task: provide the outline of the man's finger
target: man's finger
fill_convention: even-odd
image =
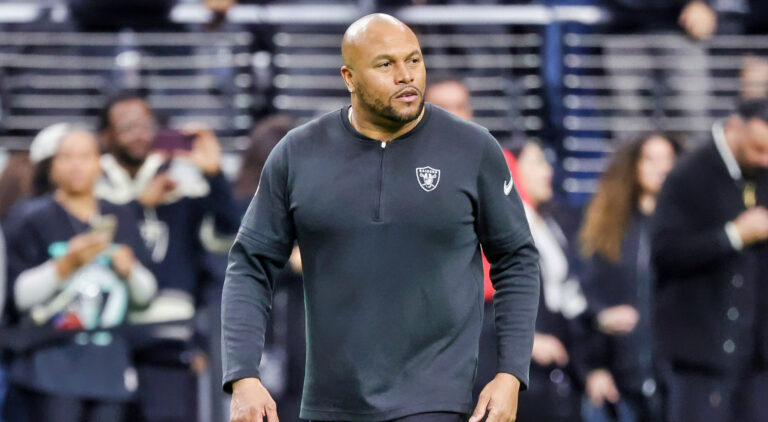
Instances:
[[[266,410],[267,420],[269,422],[279,422],[276,406],[277,405],[274,404],[267,406]]]
[[[479,422],[485,415],[487,406],[490,400],[489,394],[481,394],[479,397],[478,402],[474,411],[472,415],[469,420],[469,422]]]
[[[503,418],[503,413],[498,409],[492,406],[491,406],[488,411],[488,418],[487,416],[486,422],[509,422]]]

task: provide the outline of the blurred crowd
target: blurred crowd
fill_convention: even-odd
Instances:
[[[0,302],[2,359],[0,369],[0,421],[132,421],[165,422],[198,420],[200,403],[213,397],[212,408],[225,408],[209,390],[220,388],[219,332],[220,297],[227,252],[258,183],[267,156],[280,139],[299,122],[291,116],[273,113],[254,125],[233,177],[225,177],[221,146],[215,132],[201,124],[170,128],[141,92],[123,91],[111,97],[100,110],[96,128],[70,121],[42,128],[24,152],[12,153],[0,177]],[[501,140],[540,255],[542,290],[533,349],[530,390],[521,394],[518,421],[768,421],[768,339],[768,210],[768,63],[757,53],[744,59],[739,107],[714,125],[702,142],[691,142],[678,134],[648,131],[630,139],[615,139],[613,153],[592,199],[582,211],[558,200],[553,180],[557,168],[556,146],[523,137]],[[761,32],[768,6],[756,0],[608,0],[599,3],[611,9],[622,32],[645,34],[677,34],[691,54],[673,60],[706,61],[705,53],[698,41],[712,36]],[[304,370],[304,313],[300,253],[297,247],[278,282],[261,370],[263,381],[278,403],[281,421],[297,420]],[[175,1],[124,2],[72,1],[72,15],[83,31],[109,31],[129,26],[139,30],[169,29],[172,25],[165,17]],[[431,72],[425,99],[467,120],[474,119],[470,91],[458,76]],[[475,394],[495,375],[492,287],[485,267],[485,317]],[[241,0],[211,0],[203,2],[219,17]],[[618,44],[605,50],[606,61],[626,47]],[[546,4],[594,4],[598,1],[552,1]],[[648,74],[662,84],[674,74]],[[700,84],[713,76],[702,63]],[[429,1],[401,1],[390,5],[436,3]],[[643,113],[643,109],[627,103],[623,109]]]

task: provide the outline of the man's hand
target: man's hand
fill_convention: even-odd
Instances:
[[[130,275],[132,268],[136,261],[134,254],[130,247],[120,244],[110,256],[112,266],[117,274],[118,273],[121,277],[126,278]]]
[[[507,373],[498,373],[494,379],[484,387],[479,396],[478,404],[468,422],[479,422],[487,413],[488,415],[486,422],[514,422],[516,419],[518,404],[518,396],[520,387],[520,383],[518,379],[512,375]]]
[[[678,23],[686,32],[689,36],[697,40],[702,40],[710,38],[715,32],[717,25],[717,15],[707,4],[700,0],[695,0],[688,3],[682,11],[679,17]]]
[[[586,382],[586,391],[591,403],[594,407],[602,407],[605,401],[613,403],[617,403],[620,397],[619,393],[612,376],[606,369],[598,369],[590,372],[587,377]]]
[[[209,177],[214,175],[220,170],[221,154],[221,149],[218,140],[213,131],[207,128],[199,126],[188,126],[181,132],[187,135],[195,137],[191,151],[177,151],[176,155],[188,158],[191,161],[199,168],[204,175]]]
[[[172,192],[176,188],[176,184],[167,173],[160,173],[155,176],[148,184],[138,199],[138,202],[143,206],[147,208],[153,208],[162,203],[168,193]]]
[[[258,378],[244,378],[233,383],[233,393],[230,408],[230,422],[262,422],[265,416],[269,422],[279,422],[276,403]]]
[[[640,316],[636,309],[629,305],[619,305],[602,310],[597,316],[598,329],[605,334],[615,336],[626,335],[634,330],[639,320]]]
[[[560,340],[551,335],[543,334],[535,334],[533,346],[532,358],[539,366],[548,366],[552,364],[562,367],[567,366],[569,359],[569,357],[566,349]]]
[[[741,213],[734,221],[734,223],[745,246],[768,240],[768,210],[763,207],[760,206],[748,209]]]

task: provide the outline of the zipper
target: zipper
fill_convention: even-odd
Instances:
[[[380,161],[379,182],[378,200],[376,212],[374,221],[381,221],[382,196],[383,188],[384,159],[387,142],[381,142],[381,157]]]

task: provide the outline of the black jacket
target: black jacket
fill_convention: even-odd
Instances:
[[[737,252],[729,242],[724,226],[745,210],[740,186],[731,176],[714,143],[710,142],[682,159],[670,174],[660,194],[653,224],[653,257],[658,273],[656,326],[660,351],[673,366],[731,374],[750,369],[756,360],[764,361],[768,351],[768,323],[765,312],[768,269],[768,245],[764,242]],[[768,206],[768,171],[756,173],[758,206]]]
[[[259,376],[258,366],[277,271],[285,264],[296,239],[301,249],[307,317],[307,366],[301,414],[302,419],[387,420],[415,413],[434,411],[471,412],[471,387],[475,374],[483,308],[481,245],[491,265],[498,344],[498,371],[514,374],[526,387],[539,289],[537,257],[519,196],[515,193],[501,148],[486,129],[460,119],[428,103],[422,121],[408,133],[385,144],[364,136],[351,127],[345,107],[292,130],[273,150],[266,163],[259,185],[230,253],[222,303],[224,374],[225,389],[236,379]]]
[[[629,305],[635,308],[640,315],[640,320],[632,332],[622,336],[609,336],[592,329],[589,342],[581,342],[581,345],[589,349],[584,354],[586,360],[585,365],[588,369],[607,368],[613,375],[619,388],[624,391],[639,392],[644,382],[653,377],[652,312],[654,274],[649,265],[650,261],[649,217],[635,213],[621,243],[621,260],[614,263],[599,255],[594,255],[589,261],[582,283],[588,303],[588,313],[593,320],[599,313],[607,308],[619,305]]]

